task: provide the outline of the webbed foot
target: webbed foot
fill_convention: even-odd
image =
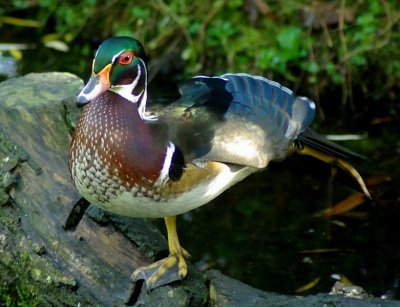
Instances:
[[[189,256],[185,250],[183,253],[177,254],[178,253],[171,254],[167,257],[147,266],[141,267],[134,271],[131,277],[132,282],[135,282],[143,278],[149,291],[160,286],[168,284],[175,281],[182,280],[186,276],[187,272],[187,265],[185,259]]]
[[[187,265],[185,259],[189,258],[189,253],[181,247],[178,238],[176,228],[176,216],[171,217],[166,217],[165,219],[168,235],[168,242],[170,255],[167,257],[147,266],[141,267],[134,271],[131,277],[132,283],[142,279],[146,282],[147,288],[149,290],[168,284],[175,281],[181,280],[187,275]]]

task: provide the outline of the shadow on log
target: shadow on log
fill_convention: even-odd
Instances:
[[[138,267],[152,262],[168,249],[166,240],[155,226],[143,219],[134,219],[112,215],[91,206],[77,226],[70,230],[64,230],[63,226],[73,206],[80,198],[72,183],[67,164],[71,132],[80,112],[75,106],[75,95],[84,84],[74,75],[64,73],[28,74],[29,75],[0,83],[0,300],[0,305],[11,305],[20,302],[30,305],[77,306],[120,306],[126,304],[131,289],[130,274]],[[190,265],[188,276],[185,280],[147,292],[144,288],[137,289],[130,303],[142,306],[270,306],[320,306],[327,304],[353,306],[375,306],[385,303],[379,299],[361,300],[325,294],[307,297],[295,297],[263,292],[231,279],[216,271],[201,273]]]

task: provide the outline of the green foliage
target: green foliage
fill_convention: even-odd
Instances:
[[[64,56],[52,51],[59,58],[52,61],[48,54],[40,65],[45,69],[57,68],[57,61],[68,62],[66,69],[85,77],[90,65],[84,63],[101,40],[112,35],[125,35],[134,36],[143,42],[152,60],[160,60],[163,71],[176,69],[176,63],[182,62],[180,74],[185,77],[195,74],[219,74],[227,72],[245,72],[259,74],[276,79],[290,86],[289,82],[304,86],[314,93],[323,91],[333,85],[343,89],[343,101],[351,100],[353,84],[359,84],[361,89],[396,87],[400,76],[400,59],[399,55],[400,33],[395,29],[400,19],[398,0],[323,2],[302,3],[297,1],[251,2],[240,0],[229,1],[223,0],[199,2],[190,2],[182,0],[139,0],[134,3],[124,0],[118,0],[106,3],[97,0],[69,1],[51,1],[47,0],[31,1],[14,0],[0,11],[0,16],[10,16],[43,21],[41,28],[24,32],[27,28],[0,24],[5,30],[20,31],[20,36],[28,43],[39,39],[49,47],[59,49],[58,53],[64,48],[60,42],[68,45],[76,61],[64,60]],[[49,43],[47,34],[58,33],[57,43]],[[364,75],[369,71],[378,71],[377,75]],[[26,58],[30,52],[23,52]]]

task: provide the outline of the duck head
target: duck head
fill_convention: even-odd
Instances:
[[[77,106],[82,107],[90,102],[107,90],[115,92],[135,104],[144,99],[143,108],[147,97],[147,80],[146,57],[142,44],[135,39],[128,37],[113,37],[104,41],[98,49],[93,60],[91,77],[83,89],[77,96]]]

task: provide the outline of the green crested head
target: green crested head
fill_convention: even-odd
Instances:
[[[109,64],[112,64],[114,69],[118,67],[125,68],[129,66],[137,65],[140,59],[146,64],[146,55],[143,47],[141,43],[135,39],[130,37],[122,36],[120,37],[113,37],[106,40],[100,45],[95,55],[93,66],[93,72],[96,74]]]
[[[86,85],[77,98],[78,106],[83,106],[107,90],[114,91],[132,102],[137,102],[141,95],[145,92],[147,84],[146,56],[142,44],[134,38],[126,37],[113,37],[106,40],[101,44],[96,53],[93,62],[91,78]]]

